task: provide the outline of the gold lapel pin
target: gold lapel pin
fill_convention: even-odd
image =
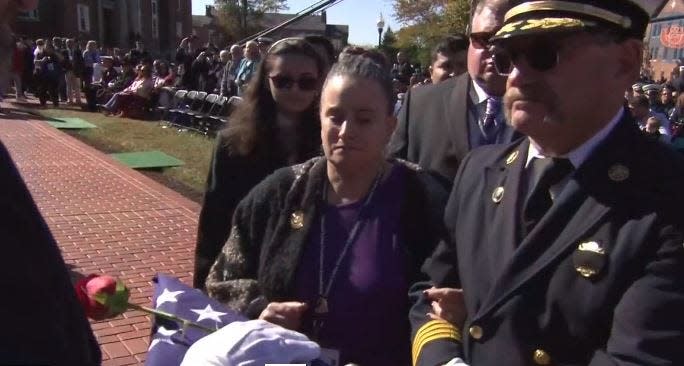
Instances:
[[[600,274],[607,262],[606,252],[599,242],[595,241],[581,242],[577,249],[573,254],[573,263],[576,270],[582,277],[589,279],[593,278]]]
[[[303,211],[299,210],[297,210],[292,213],[290,217],[290,224],[292,229],[297,230],[301,229],[304,225],[304,215]]]
[[[492,194],[492,201],[495,203],[500,203],[503,197],[504,193],[504,187],[500,186],[496,188],[495,188]]]
[[[517,151],[513,151],[510,155],[509,154],[506,160],[506,164],[509,165],[513,163],[518,157],[519,155],[519,151],[515,150]]]
[[[622,182],[628,179],[630,175],[629,168],[622,164],[613,164],[608,170],[608,176],[612,181],[617,182]]]

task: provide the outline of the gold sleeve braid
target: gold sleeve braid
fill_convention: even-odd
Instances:
[[[423,347],[427,344],[432,341],[441,339],[452,340],[456,342],[461,342],[461,335],[459,330],[455,326],[448,322],[443,320],[433,320],[424,324],[417,332],[412,344],[412,358],[414,366],[417,364],[418,358]]]

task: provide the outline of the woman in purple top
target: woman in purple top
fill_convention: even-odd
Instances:
[[[397,122],[393,115],[394,96],[387,62],[382,56],[364,50],[350,49],[344,51],[328,75],[322,93],[320,112],[324,157],[277,171],[251,191],[236,209],[230,237],[212,268],[206,283],[209,295],[255,318],[260,318],[304,333],[326,348],[339,352],[340,364],[352,362],[362,365],[410,365],[407,286],[422,277],[420,267],[443,233],[441,216],[447,193],[431,175],[403,162],[386,160],[384,150]]]

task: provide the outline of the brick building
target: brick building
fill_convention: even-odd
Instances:
[[[349,30],[348,25],[339,25],[327,24],[327,17],[325,11],[319,14],[307,16],[299,21],[290,25],[271,34],[268,37],[276,40],[288,37],[308,35],[323,35],[330,39],[337,50],[341,50],[348,42],[348,38]],[[193,32],[203,44],[210,42],[221,48],[228,46],[229,41],[218,23],[216,16],[216,9],[212,6],[207,6],[205,15],[192,15]],[[262,29],[266,29],[275,26],[295,17],[295,14],[267,13],[260,20]]]
[[[684,55],[684,0],[667,0],[657,14],[651,21],[646,31],[645,46],[645,67],[654,79],[659,79],[662,75],[668,79],[673,69],[678,66],[683,65]]]
[[[20,14],[13,28],[17,34],[34,38],[42,38],[56,36],[78,38],[82,40],[95,40],[104,47],[133,48],[136,40],[143,41],[147,49],[154,54],[167,54],[175,49],[182,38],[192,33],[191,0],[40,0],[38,8],[33,12]]]

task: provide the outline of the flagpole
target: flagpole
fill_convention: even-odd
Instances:
[[[255,39],[259,37],[266,36],[273,33],[294,23],[318,11],[331,6],[344,0],[326,0],[318,5],[309,7],[310,9],[305,11],[290,19],[280,24],[273,27],[256,33],[237,42],[237,44],[242,45],[246,43],[247,41]]]

